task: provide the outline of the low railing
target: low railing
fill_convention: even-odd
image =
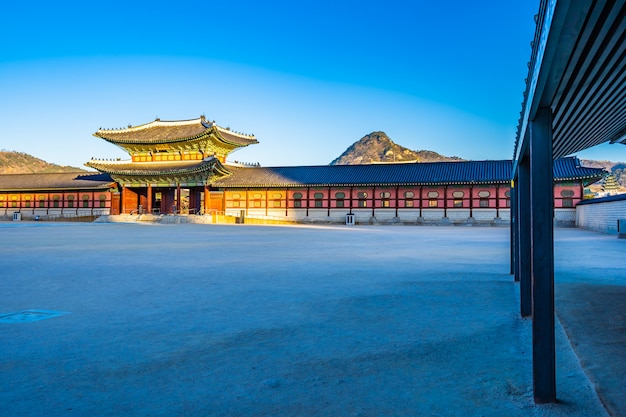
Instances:
[[[144,207],[140,206],[139,208],[131,209],[125,209],[122,214],[135,215],[141,215],[146,214],[159,215],[163,214],[176,215],[197,215],[203,214],[203,210],[195,208],[184,208],[179,210],[174,205],[169,212],[165,211],[162,212],[160,208],[153,208],[150,210]]]
[[[235,219],[235,223],[269,224],[298,224],[305,223],[301,220],[295,219],[284,216],[258,215],[260,214],[248,214],[241,211],[237,212],[233,211],[228,211],[224,213],[224,217],[228,218]]]
[[[40,221],[67,222],[93,222],[97,218],[105,214],[106,212],[102,210],[94,210],[90,212],[80,211],[73,213],[66,212],[62,213],[46,214],[36,215],[29,220]]]

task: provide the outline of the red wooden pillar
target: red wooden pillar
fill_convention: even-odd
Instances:
[[[500,216],[500,186],[498,183],[496,186],[496,218],[499,218]]]
[[[209,201],[210,195],[209,193],[208,186],[205,184],[203,188],[204,196],[204,204],[203,213],[206,214],[209,212],[209,206],[210,208]]]
[[[177,184],[176,195],[176,214],[179,214],[180,212],[182,207],[181,202],[181,188],[180,183]]]
[[[126,193],[127,195],[126,186],[124,185],[122,185],[121,194],[121,214],[125,214],[126,210]]]
[[[375,185],[372,189],[372,217],[375,217],[376,199],[376,189]]]
[[[396,185],[396,217],[398,217],[398,206],[400,205],[399,201],[400,191],[400,187]]]
[[[146,200],[147,205],[146,209],[147,213],[152,213],[152,188],[151,184],[148,183],[147,186],[147,202]]]
[[[307,187],[306,198],[306,206],[307,204],[306,211],[306,215],[308,218],[309,214],[309,207],[310,189],[311,188]]]
[[[444,186],[444,218],[447,218],[448,202],[448,185]]]
[[[469,205],[470,211],[470,218],[473,218],[473,208],[474,202],[473,189],[473,185],[470,185],[469,189],[470,203],[470,207]]]
[[[352,214],[353,202],[353,187],[351,186],[349,190],[349,214]]]
[[[419,217],[422,218],[422,209],[423,203],[422,205],[423,190],[423,186],[419,186],[418,203],[419,201]]]
[[[327,217],[330,217],[331,205],[331,188],[329,185],[328,190],[327,207]]]

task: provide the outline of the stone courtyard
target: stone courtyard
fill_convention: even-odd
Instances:
[[[484,416],[594,416],[625,415],[624,298],[626,291],[623,258],[626,242],[611,236],[574,229],[556,229],[557,404],[535,406],[532,397],[531,321],[519,318],[519,288],[509,273],[509,229],[504,227],[349,226],[262,226],[238,225],[0,222],[2,285],[0,296],[0,371],[2,415],[13,416]]]

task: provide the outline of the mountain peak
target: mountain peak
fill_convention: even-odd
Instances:
[[[463,160],[457,157],[446,157],[435,152],[426,150],[414,151],[395,143],[382,131],[375,131],[365,136],[350,146],[337,158],[330,163],[330,165],[341,165],[400,162],[429,162],[452,161],[458,161]]]

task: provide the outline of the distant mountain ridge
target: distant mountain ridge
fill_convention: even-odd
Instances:
[[[80,168],[69,166],[63,166],[51,163],[45,161],[25,153],[21,152],[1,150],[0,153],[0,174],[12,174],[35,173],[48,173],[71,172],[86,172],[86,170]]]
[[[424,150],[414,151],[395,143],[383,131],[376,131],[365,136],[350,146],[337,158],[330,163],[330,165],[345,165],[379,163],[406,162],[430,162],[453,161],[461,161],[464,160],[455,156],[451,157],[444,156],[432,151]]]
[[[614,162],[606,160],[595,160],[581,159],[581,164],[584,166],[594,168],[603,168],[607,170],[611,174],[615,176],[617,183],[621,185],[622,187],[626,187],[626,162]]]

